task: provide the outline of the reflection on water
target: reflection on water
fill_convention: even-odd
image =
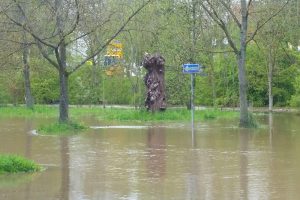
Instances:
[[[110,128],[92,129],[83,134],[69,137],[36,136],[28,133],[40,123],[46,122],[21,119],[0,119],[0,125],[0,153],[13,153],[22,155],[32,159],[45,166],[46,170],[39,173],[27,175],[0,176],[0,199],[15,200],[23,199],[38,200],[59,199],[63,200],[136,199],[218,199],[226,200],[239,199],[297,199],[300,194],[300,160],[299,155],[300,151],[299,116],[292,114],[279,114],[275,113],[268,115],[257,115],[263,127],[259,129],[241,129],[236,127],[233,121],[226,120],[212,121],[195,125],[194,135],[191,131],[190,124],[173,125],[151,126],[140,129],[132,128]],[[86,121],[87,124],[95,125],[102,124],[96,121]]]
[[[149,128],[147,132],[147,157],[146,164],[149,177],[155,178],[155,177],[159,178],[163,178],[165,174],[166,166],[166,149],[164,128]]]

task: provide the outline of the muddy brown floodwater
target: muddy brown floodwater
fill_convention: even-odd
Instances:
[[[110,200],[127,199],[131,200],[186,199],[224,200],[245,199],[250,200],[299,199],[300,195],[300,117],[292,113],[275,113],[273,114],[256,114],[262,127],[258,129],[244,129],[238,128],[233,120],[216,120],[205,122],[196,122],[194,138],[189,124],[174,123],[170,124],[129,124],[117,123],[104,125],[93,118],[82,119],[93,128],[82,134],[68,137],[41,136],[31,134],[30,130],[47,121],[32,120],[19,118],[0,119],[0,154],[11,153],[22,155],[34,160],[46,167],[45,171],[33,174],[0,175],[0,200]]]

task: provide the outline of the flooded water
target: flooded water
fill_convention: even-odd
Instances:
[[[127,199],[131,200],[186,199],[194,200],[199,199],[213,200],[218,199],[226,200],[243,199],[255,200],[284,199],[299,199],[300,192],[300,116],[289,113],[276,113],[270,115],[266,114],[257,115],[262,128],[258,129],[239,129],[232,120],[220,120],[205,122],[196,122],[196,127],[193,135],[189,124],[103,124],[93,119],[84,119],[92,128],[85,133],[79,135],[67,137],[41,136],[31,134],[30,131],[34,129],[40,124],[47,122],[27,119],[0,119],[0,153],[12,153],[22,155],[34,160],[47,168],[44,172],[32,174],[4,175],[0,176],[0,200],[53,200],[102,200]]]

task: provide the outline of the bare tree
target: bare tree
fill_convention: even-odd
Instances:
[[[44,58],[57,69],[59,76],[60,93],[59,104],[59,122],[69,122],[69,113],[68,80],[69,76],[84,65],[87,61],[96,56],[102,51],[103,51],[110,42],[119,35],[131,20],[147,5],[152,1],[150,0],[144,1],[124,19],[120,19],[116,29],[111,28],[110,34],[104,38],[102,43],[97,45],[92,53],[82,58],[80,62],[74,63],[68,60],[70,56],[69,50],[72,45],[102,28],[104,23],[111,22],[116,11],[114,10],[108,13],[103,13],[97,21],[91,21],[92,25],[83,29],[84,21],[86,14],[84,8],[85,4],[90,3],[97,3],[97,7],[106,6],[107,8],[110,2],[106,1],[100,1],[100,2],[73,0],[69,1],[63,0],[47,0],[39,2],[28,2],[30,9],[25,10],[23,5],[17,0],[7,0],[15,7],[16,7],[23,17],[25,21],[21,21],[7,12],[4,13],[7,18],[16,25],[20,27],[30,35],[36,44]],[[92,11],[97,13],[97,10]]]
[[[2,50],[6,52],[5,57],[2,62],[5,63],[5,60],[8,60],[8,57],[13,56],[20,53],[22,54],[22,58],[23,72],[25,95],[25,103],[28,108],[32,108],[34,104],[34,99],[31,92],[30,75],[30,67],[29,63],[30,49],[31,44],[28,40],[28,36],[25,30],[15,26],[15,24],[11,23],[5,19],[2,14],[1,18],[1,22],[0,22],[2,26],[0,31],[1,33],[1,41],[6,43],[8,45],[3,45]],[[25,21],[24,17],[19,13],[17,9],[8,9],[13,6],[5,2],[1,4],[2,8],[1,12],[6,12],[10,11],[10,14],[14,16],[23,24]],[[21,3],[25,10],[26,10],[26,3]],[[21,59],[20,62],[21,64]]]
[[[270,14],[267,18],[261,19],[257,19],[255,27],[251,33],[248,32],[249,17],[251,10],[255,9],[254,0],[240,0],[239,4],[234,1],[230,1],[220,0],[218,2],[214,2],[211,0],[204,0],[199,2],[203,8],[206,12],[209,17],[222,29],[227,39],[229,44],[237,58],[238,67],[239,89],[240,113],[240,127],[249,127],[251,122],[249,116],[247,98],[247,80],[245,63],[246,59],[246,52],[247,44],[254,39],[260,29],[266,24],[274,17],[283,10],[288,1],[285,1],[282,6],[278,8],[275,12]],[[239,42],[235,40],[233,35],[230,31],[230,26],[228,18],[231,18],[234,23],[240,32]],[[222,5],[222,7],[227,12],[223,16],[219,11],[216,3]]]

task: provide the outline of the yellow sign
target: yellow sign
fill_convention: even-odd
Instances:
[[[88,65],[92,66],[93,64],[94,63],[90,60],[89,60],[85,63]]]
[[[107,49],[107,54],[106,56],[118,57],[116,58],[122,59],[123,57],[123,45],[120,41],[116,40],[112,40],[108,46]]]

